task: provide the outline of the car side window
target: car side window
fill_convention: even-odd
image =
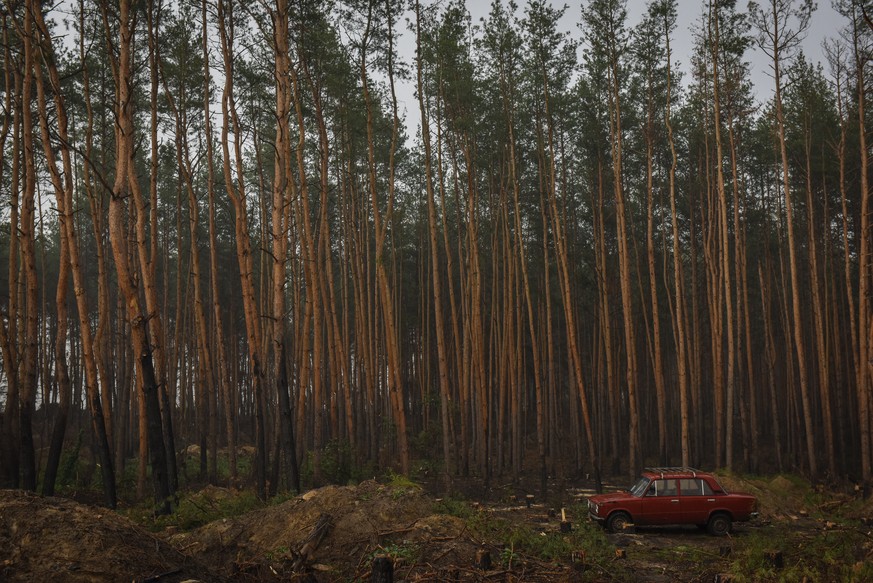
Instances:
[[[677,480],[674,479],[662,480],[655,480],[650,488],[648,495],[661,496],[677,496]]]
[[[712,489],[709,484],[706,480],[700,480],[700,481],[702,488],[702,495],[708,496],[712,496],[714,494]]]
[[[698,496],[703,495],[701,484],[704,482],[699,479],[681,479],[680,481],[681,493],[686,496]]]

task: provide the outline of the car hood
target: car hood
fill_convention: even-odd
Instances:
[[[613,493],[601,494],[592,496],[588,499],[592,502],[599,504],[606,504],[613,502],[623,501],[634,498],[629,492],[615,492]]]

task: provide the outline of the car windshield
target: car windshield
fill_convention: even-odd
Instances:
[[[642,477],[637,480],[630,489],[631,494],[637,497],[642,497],[646,491],[649,483],[649,478]]]

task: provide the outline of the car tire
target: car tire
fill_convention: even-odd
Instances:
[[[726,513],[716,513],[711,516],[707,525],[707,530],[711,536],[724,536],[730,533],[732,526],[731,519]]]
[[[614,533],[621,533],[626,531],[628,525],[633,524],[629,514],[623,511],[619,511],[610,515],[606,523],[607,530],[608,530]]]

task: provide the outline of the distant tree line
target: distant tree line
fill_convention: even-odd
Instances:
[[[811,0],[775,0],[742,6],[734,0],[711,0],[701,7],[684,76],[676,64],[677,0],[652,0],[636,27],[628,23],[626,0],[585,0],[577,30],[560,30],[564,10],[545,0],[493,1],[488,18],[474,25],[463,0],[275,0],[270,2],[79,0],[55,6],[33,0],[10,0],[1,7],[2,67],[0,126],[0,280],[0,486],[54,492],[62,455],[84,431],[110,507],[125,464],[138,459],[138,492],[144,496],[150,479],[158,512],[167,512],[179,479],[180,452],[197,443],[202,478],[219,481],[219,452],[226,452],[231,481],[251,477],[260,497],[336,479],[331,464],[409,474],[427,466],[444,479],[537,476],[545,493],[547,478],[633,474],[645,465],[689,465],[755,472],[788,471],[871,483],[871,405],[873,381],[873,270],[867,104],[873,29],[867,0],[834,0],[845,21],[814,64],[799,48],[814,11]],[[772,85],[754,97],[748,60],[751,49],[767,55]],[[241,445],[255,448],[251,475],[242,475],[237,453]],[[415,86],[416,104],[399,104],[399,86]]]

